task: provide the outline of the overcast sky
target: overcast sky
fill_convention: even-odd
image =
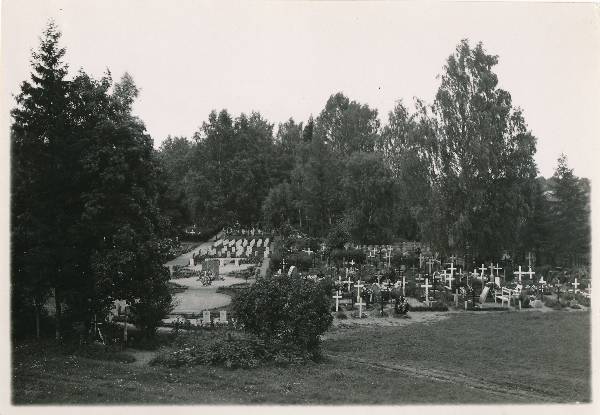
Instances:
[[[488,53],[500,55],[496,69],[501,87],[511,92],[513,104],[522,108],[529,127],[538,139],[537,163],[542,175],[551,176],[560,152],[565,152],[577,175],[591,177],[597,157],[600,110],[600,37],[598,13],[591,4],[434,3],[422,4],[398,2],[342,3],[304,3],[253,2],[220,4],[195,1],[30,1],[4,0],[2,13],[3,99],[10,108],[14,103],[9,95],[16,93],[20,82],[28,77],[30,53],[49,18],[55,19],[63,33],[62,43],[67,49],[66,59],[72,72],[81,68],[98,77],[109,67],[115,79],[128,70],[142,91],[134,110],[144,121],[157,146],[168,134],[191,137],[212,110],[225,108],[235,115],[257,109],[275,125],[291,117],[301,122],[321,111],[329,95],[339,91],[378,110],[382,123],[399,98],[409,105],[415,96],[432,103],[444,62],[462,38],[483,43]]]

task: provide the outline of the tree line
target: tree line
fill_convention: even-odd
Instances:
[[[486,53],[481,43],[473,47],[464,39],[447,60],[440,77],[440,84],[432,105],[417,99],[412,113],[400,100],[388,115],[387,123],[381,124],[377,111],[340,93],[332,94],[318,115],[302,123],[291,118],[275,127],[257,113],[235,117],[226,110],[212,112],[191,140],[184,137],[168,137],[157,151],[169,189],[162,202],[178,230],[192,224],[213,230],[235,221],[249,227],[257,224],[284,232],[295,229],[312,236],[327,238],[330,246],[338,247],[349,241],[368,244],[386,244],[399,239],[424,241],[441,254],[466,254],[484,259],[498,259],[505,251],[518,258],[533,250],[544,264],[565,265],[589,261],[590,228],[589,181],[574,176],[563,156],[552,178],[539,177],[534,158],[537,140],[528,128],[521,110],[513,105],[510,93],[500,88],[493,69],[499,57]]]
[[[377,111],[340,93],[332,94],[316,117],[301,122],[291,119],[275,127],[258,112],[234,116],[226,110],[213,111],[193,137],[167,137],[157,151],[142,121],[131,112],[139,90],[128,73],[115,82],[109,70],[98,80],[81,70],[69,78],[58,28],[50,22],[42,37],[38,50],[33,53],[31,78],[22,82],[11,117],[11,249],[12,321],[16,332],[29,329],[33,320],[39,334],[41,317],[50,298],[57,312],[56,337],[75,325],[89,326],[93,318],[103,319],[116,298],[130,303],[133,321],[150,337],[171,305],[167,271],[163,266],[170,242],[192,224],[209,234],[234,223],[269,228],[285,233],[295,230],[326,239],[333,249],[349,241],[366,244],[385,244],[399,239],[427,241],[436,251],[495,258],[504,250],[523,253],[532,249],[549,264],[564,265],[590,260],[589,181],[576,177],[562,156],[553,178],[538,177],[534,158],[537,140],[528,129],[521,111],[513,106],[510,94],[500,88],[493,68],[499,58],[488,54],[480,43],[473,48],[465,39],[448,58],[440,78],[440,85],[432,105],[416,99],[414,112],[399,101],[382,126]]]

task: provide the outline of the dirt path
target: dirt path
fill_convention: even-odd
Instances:
[[[516,398],[529,402],[533,401],[540,402],[553,401],[553,396],[543,391],[534,389],[518,383],[510,384],[505,383],[501,384],[478,378],[471,377],[459,372],[446,369],[442,370],[423,367],[408,363],[405,363],[401,365],[389,363],[382,363],[347,357],[348,356],[333,354],[327,354],[325,356],[345,362],[350,362],[373,368],[381,369],[409,376],[449,383],[460,384],[470,388],[479,390],[512,401]]]

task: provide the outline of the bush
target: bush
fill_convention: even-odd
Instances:
[[[176,367],[200,365],[208,365],[221,366],[232,369],[241,368],[250,368],[258,366],[259,362],[271,359],[272,355],[266,350],[264,343],[253,337],[246,336],[242,337],[233,337],[229,332],[226,336],[217,334],[210,338],[191,336],[180,336],[176,342],[177,350],[164,350],[155,357],[149,364],[154,365],[161,365],[169,367]]]
[[[273,276],[260,279],[248,289],[245,294],[234,298],[232,304],[234,313],[247,331],[255,335],[275,350],[294,349],[300,353],[306,352],[318,354],[320,343],[319,336],[327,330],[333,319],[330,313],[330,294],[332,287],[330,283],[325,280],[315,281],[297,276],[284,274],[280,276]]]
[[[177,337],[175,344],[176,350],[166,349],[157,355],[149,364],[154,365],[161,365],[173,368],[185,366],[204,365],[219,366],[232,369],[248,369],[256,367],[262,363],[273,362],[279,365],[285,365],[304,362],[308,359],[320,356],[318,352],[309,353],[305,351],[300,353],[296,348],[284,347],[276,349],[270,348],[261,340],[252,335],[228,332],[224,333],[217,333],[209,338],[190,335]]]

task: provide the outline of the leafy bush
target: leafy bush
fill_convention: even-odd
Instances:
[[[208,365],[221,366],[234,369],[239,368],[249,368],[256,367],[262,361],[270,360],[273,356],[267,350],[263,342],[251,336],[235,337],[230,335],[216,335],[210,338],[191,336],[184,336],[176,340],[176,350],[167,349],[162,351],[149,363],[153,365],[161,365],[169,367],[176,367],[200,365]]]
[[[330,325],[333,319],[330,313],[330,293],[332,286],[327,280],[315,281],[297,276],[284,274],[280,276],[273,276],[260,279],[243,295],[235,297],[232,304],[234,313],[246,330],[264,341],[267,346],[279,350],[293,349],[300,353],[306,352],[318,354],[320,343],[319,335],[325,332]]]

